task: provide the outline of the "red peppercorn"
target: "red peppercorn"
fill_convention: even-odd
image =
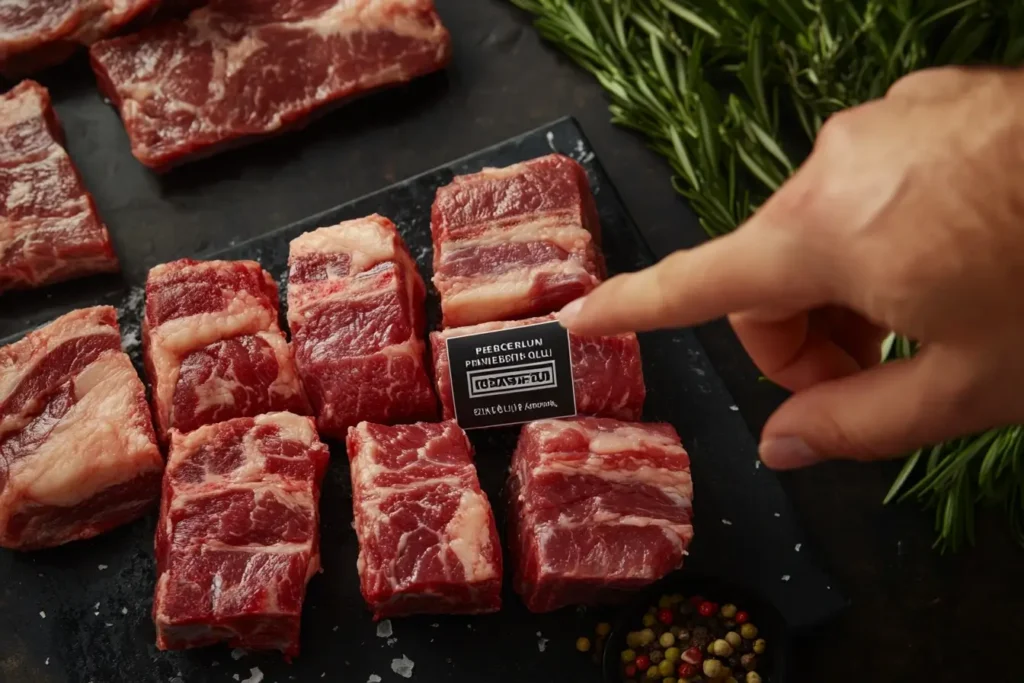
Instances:
[[[674,618],[672,610],[667,608],[659,610],[657,615],[657,619],[664,625],[669,626],[673,623]]]
[[[683,662],[679,666],[677,672],[680,678],[688,678],[697,675],[698,671],[697,667],[695,665]]]
[[[738,611],[735,616],[734,619],[736,623],[741,625],[749,621],[749,614],[744,611]]]
[[[706,602],[701,603],[698,609],[700,615],[706,617],[710,617],[716,614],[718,610],[718,606],[714,603],[709,601],[704,601]]]
[[[624,673],[627,678],[632,678],[637,674],[637,669],[635,665],[629,664],[624,667]]]
[[[695,646],[687,649],[682,655],[683,662],[695,665],[700,664],[703,660],[703,653],[701,648]]]
[[[640,655],[636,657],[635,662],[636,669],[640,671],[646,671],[650,666],[650,660],[648,656],[644,655]]]

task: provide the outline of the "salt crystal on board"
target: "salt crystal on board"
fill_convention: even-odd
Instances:
[[[404,678],[411,678],[413,674],[414,662],[404,655],[403,655],[401,659],[393,659],[391,665],[392,671],[400,676]]]
[[[385,619],[377,624],[376,633],[377,637],[384,638],[390,638],[393,634],[393,628],[390,620]]]

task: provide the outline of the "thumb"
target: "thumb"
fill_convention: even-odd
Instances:
[[[992,427],[980,401],[972,400],[970,388],[977,385],[963,357],[931,346],[912,359],[894,362],[840,379],[821,383],[790,398],[769,419],[762,433],[760,455],[766,465],[775,469],[793,469],[829,459],[875,460],[900,456],[921,447]]]

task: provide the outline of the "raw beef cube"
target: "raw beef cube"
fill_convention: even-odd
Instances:
[[[254,261],[197,261],[185,259],[152,268],[147,279],[143,341],[147,370],[153,390],[154,411],[159,433],[164,437],[171,428],[182,432],[237,417],[250,417],[268,412],[283,411],[307,414],[311,411],[299,382],[285,337],[278,324],[278,291],[273,279]]]
[[[314,111],[378,88],[399,84],[445,67],[450,59],[450,38],[430,0],[279,0],[212,0],[183,21],[168,21],[135,34],[98,43],[89,51],[101,89],[119,109],[136,158],[158,171],[191,158],[212,154],[228,144],[273,133],[304,123]]]
[[[83,45],[88,45],[117,31],[136,18],[146,14],[159,4],[159,0],[0,0],[0,74],[12,78],[62,62]]]
[[[291,243],[289,260],[288,313],[296,364],[314,410],[321,433],[343,439],[349,427],[363,420],[389,424],[436,419],[437,403],[426,368],[423,334],[425,286],[392,221],[376,215],[303,234]]]
[[[500,169],[487,168],[476,174],[456,177],[450,185],[438,189],[432,210],[432,233],[434,249],[434,283],[440,294],[445,326],[461,326],[490,321],[515,319],[551,313],[593,289],[604,276],[604,263],[600,248],[600,226],[596,208],[584,169],[574,160],[555,154]]]
[[[502,560],[500,545],[491,508],[478,483],[471,446],[464,432],[453,422],[411,424],[390,427],[363,422],[349,430],[347,444],[351,468],[355,527],[361,548],[357,565],[363,595],[377,619],[419,613],[475,614],[499,611],[501,604]]]
[[[123,350],[115,310],[110,307],[94,307],[69,313],[11,345],[0,348],[0,547],[23,549],[50,547],[71,541],[90,538],[141,516],[158,501],[163,462],[156,441],[142,383]]]
[[[251,418],[239,418],[201,428],[186,435],[172,432],[156,539],[157,579],[153,612],[159,650],[199,647],[227,640],[231,646],[258,649],[278,649],[290,656],[298,655],[301,610],[307,583],[319,569],[319,502],[321,483],[330,457],[326,446],[320,442],[311,419],[287,413],[274,413]]]
[[[106,228],[99,218],[91,196],[84,188],[70,158],[62,145],[62,132],[46,89],[32,81],[24,81],[0,98],[0,293],[10,289],[35,287],[90,274],[117,272],[118,263]],[[4,3],[0,0],[0,17]]]
[[[568,605],[617,601],[625,592],[643,588],[682,566],[687,547],[692,539],[692,487],[689,458],[672,426],[665,424],[639,424],[599,418],[586,418],[563,421],[546,420],[524,426],[513,458],[509,489],[510,548],[515,566],[515,586],[531,612],[546,612]]]
[[[569,333],[569,344],[578,414],[637,421],[641,417],[646,392],[638,340],[634,333],[600,337],[585,337]],[[485,323],[473,326],[448,329],[431,333],[435,380],[445,419],[454,419],[455,415],[451,376],[446,341],[451,338],[515,327],[553,321],[554,315],[519,321]]]

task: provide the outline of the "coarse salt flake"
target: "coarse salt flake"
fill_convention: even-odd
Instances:
[[[728,526],[732,526],[733,522],[727,519],[723,518],[721,521],[722,524]]]
[[[99,564],[98,566],[98,570],[101,571],[108,569],[108,565],[103,564]]]
[[[390,620],[385,619],[377,624],[376,633],[377,637],[384,638],[390,638],[393,634],[393,627]]]
[[[40,611],[39,614],[42,619],[46,619],[46,615],[45,611]]]
[[[790,580],[791,576],[787,574],[786,574],[781,577],[781,579],[782,581],[787,582]]]
[[[801,543],[797,543],[794,548],[795,552],[800,552],[801,550],[802,545]]]
[[[403,654],[402,659],[393,659],[391,663],[392,671],[403,678],[411,678],[413,674],[413,670],[415,665],[413,661]]]
[[[250,677],[242,681],[242,683],[261,683],[264,678],[262,671],[258,667],[250,668]]]

